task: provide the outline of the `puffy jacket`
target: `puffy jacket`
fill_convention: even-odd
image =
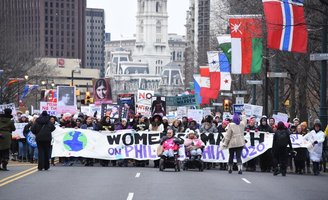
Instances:
[[[229,124],[228,127],[225,137],[224,136],[223,146],[229,148],[243,147],[245,144],[244,130],[246,126],[247,120],[246,121],[246,116],[242,116],[242,120],[239,125],[232,123]]]
[[[0,150],[3,150],[8,149],[11,147],[12,133],[12,132],[16,130],[14,123],[11,119],[11,117],[3,116],[5,115],[0,115]]]

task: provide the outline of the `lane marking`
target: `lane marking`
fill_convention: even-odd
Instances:
[[[35,169],[32,171],[22,175],[10,180],[0,184],[0,188],[1,187],[14,181],[22,178],[38,171],[39,170]]]
[[[252,183],[245,178],[242,178],[243,181],[249,184],[250,184]]]
[[[36,169],[38,167],[36,166],[31,168],[30,168],[21,172],[17,173],[13,175],[0,180],[0,183],[12,178],[17,177],[15,176],[20,176],[20,175],[28,172]]]
[[[135,178],[139,178],[141,174],[142,173],[137,173],[135,177]]]
[[[134,193],[129,193],[127,199],[128,200],[132,200],[134,195]]]

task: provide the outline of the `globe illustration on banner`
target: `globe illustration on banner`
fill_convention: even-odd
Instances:
[[[69,151],[72,151],[77,152],[82,150],[86,147],[87,143],[87,137],[82,133],[78,131],[71,131],[67,133],[66,133],[63,139],[64,148]]]

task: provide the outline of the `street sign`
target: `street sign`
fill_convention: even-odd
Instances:
[[[236,104],[244,104],[244,97],[236,97]]]
[[[263,84],[263,80],[247,80],[246,83],[250,85],[262,85]]]
[[[288,73],[286,72],[267,72],[267,77],[270,78],[284,78],[288,77]]]
[[[234,93],[232,94],[239,95],[244,95],[248,94],[247,90],[237,90],[232,92]]]
[[[328,53],[316,53],[314,54],[310,54],[310,59],[311,61],[315,61],[328,60]]]
[[[229,93],[221,92],[221,96],[227,96],[232,97],[232,93]]]
[[[223,106],[223,104],[221,103],[212,103],[213,106]]]

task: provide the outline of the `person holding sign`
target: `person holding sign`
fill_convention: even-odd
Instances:
[[[304,139],[312,144],[309,149],[310,157],[311,160],[313,164],[313,171],[314,175],[319,175],[319,164],[322,156],[323,144],[323,143],[325,139],[324,133],[323,133],[320,121],[316,121],[314,124],[314,126],[313,130],[306,135],[305,134]]]
[[[242,120],[240,120],[239,115],[235,113],[232,120],[232,123],[229,124],[226,134],[222,142],[222,145],[221,149],[229,148],[229,152],[228,171],[231,175],[233,167],[233,160],[236,153],[236,157],[238,168],[238,174],[242,174],[242,164],[241,155],[243,148],[245,144],[244,130],[246,126],[247,122],[246,117],[245,115],[242,115]]]

